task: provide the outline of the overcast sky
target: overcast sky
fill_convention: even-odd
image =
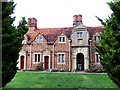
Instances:
[[[18,25],[18,21],[24,16],[26,17],[26,20],[33,17],[36,18],[38,23],[37,24],[38,28],[46,28],[63,27],[72,27],[73,21],[73,15],[81,14],[83,18],[83,24],[87,26],[101,26],[101,23],[97,20],[95,16],[97,16],[103,19],[107,18],[112,12],[109,7],[106,3],[111,1],[113,0],[14,0],[15,4],[16,2],[17,4],[14,11],[15,12],[13,16],[16,16],[16,22],[13,24]]]

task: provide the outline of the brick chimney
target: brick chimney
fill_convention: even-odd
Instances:
[[[82,24],[82,15],[80,14],[78,15],[74,15],[73,18],[73,27],[75,27],[81,24]]]
[[[37,19],[35,18],[28,18],[28,24],[27,22],[28,26],[28,32],[26,33],[34,33],[34,32],[37,28]]]

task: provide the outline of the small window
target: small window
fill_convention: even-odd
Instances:
[[[58,63],[62,63],[61,64],[65,62],[65,54],[58,54]]]
[[[65,41],[65,37],[64,36],[60,36],[59,38],[59,42],[64,43]]]
[[[78,39],[78,44],[83,44],[83,40],[82,39]]]
[[[77,37],[81,38],[83,33],[81,32],[77,32]]]
[[[96,54],[96,61],[97,63],[100,62],[100,55],[98,54]]]
[[[42,37],[36,37],[36,42],[39,44],[43,43],[42,42]]]
[[[35,62],[40,62],[40,54],[35,54]]]
[[[94,42],[99,42],[100,40],[100,36],[94,36]]]

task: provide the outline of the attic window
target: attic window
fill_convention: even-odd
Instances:
[[[43,43],[42,42],[42,37],[36,37],[36,42],[39,44]]]
[[[60,36],[59,39],[60,44],[61,43],[65,43],[65,36]]]
[[[99,42],[100,40],[100,36],[94,36],[94,42]]]
[[[80,38],[82,37],[82,32],[77,32],[77,37],[81,37]]]

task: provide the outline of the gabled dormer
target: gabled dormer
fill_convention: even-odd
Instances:
[[[38,45],[43,45],[41,44],[46,43],[46,40],[42,34],[38,33],[37,35],[33,37],[34,39],[32,43]]]
[[[58,43],[66,43],[66,36],[63,32],[62,34],[58,36]]]

